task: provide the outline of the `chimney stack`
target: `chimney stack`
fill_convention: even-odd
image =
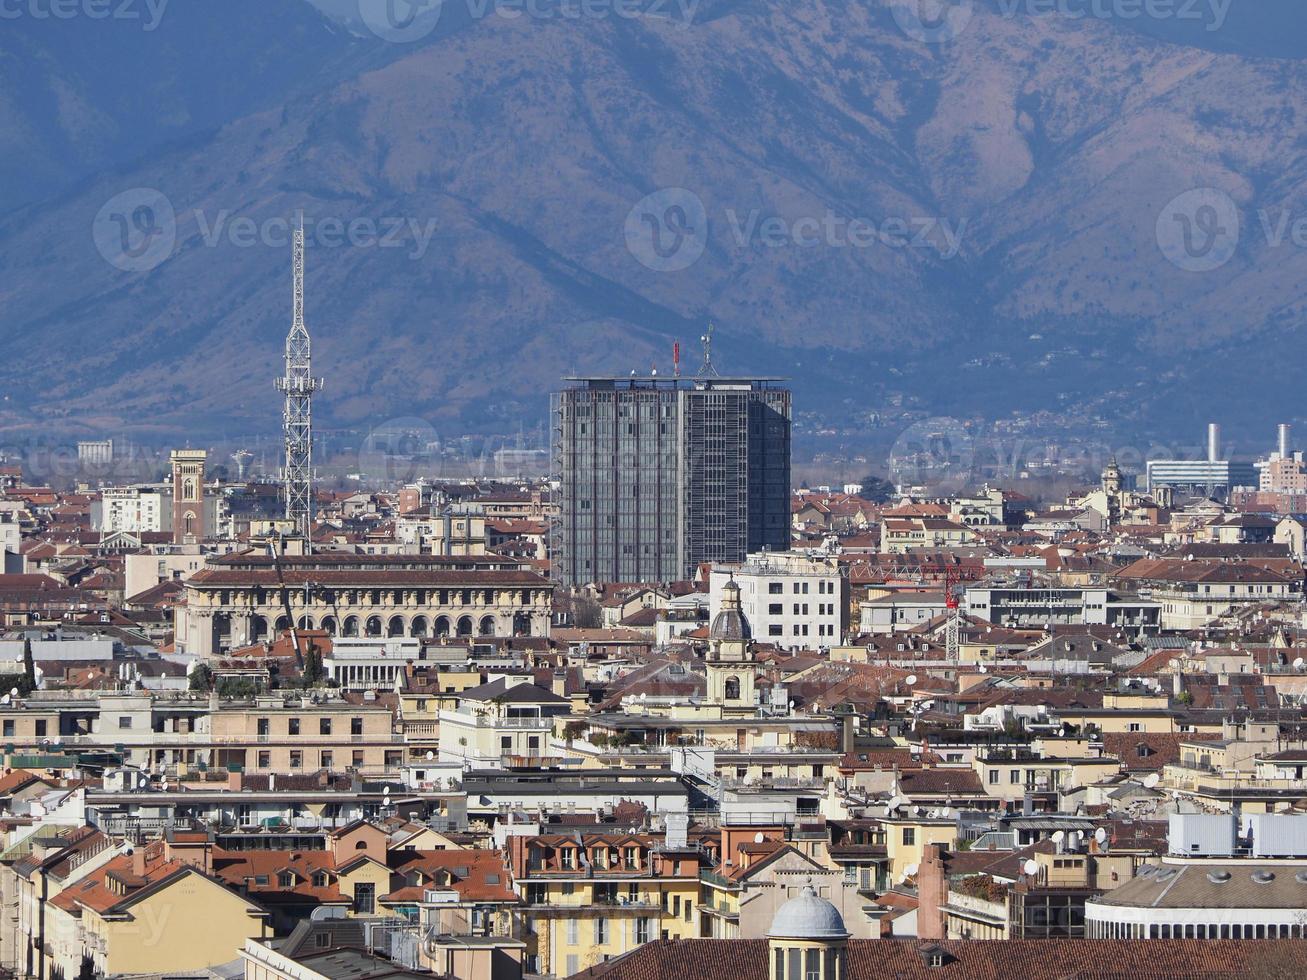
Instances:
[[[1208,424],[1207,446],[1208,462],[1216,462],[1220,460],[1221,452],[1221,434],[1219,424],[1213,422]]]

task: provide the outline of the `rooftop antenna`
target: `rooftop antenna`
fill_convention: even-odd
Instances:
[[[714,325],[710,322],[705,333],[700,338],[703,351],[703,362],[699,374],[699,378],[720,377],[712,362],[711,350]]]
[[[674,375],[675,378],[680,378],[680,345],[679,341],[675,341],[673,345],[673,353]]]
[[[285,463],[283,477],[286,518],[304,539],[305,554],[311,553],[312,489],[312,394],[322,388],[322,380],[313,377],[311,371],[311,340],[305,324],[304,309],[304,237],[303,216],[301,211],[299,227],[293,237],[293,317],[285,348],[285,375],[276,382],[277,388],[285,394],[284,419]]]

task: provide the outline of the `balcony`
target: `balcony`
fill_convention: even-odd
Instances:
[[[479,728],[548,731],[553,730],[553,719],[541,717],[500,717],[456,711],[441,711],[441,722]]]

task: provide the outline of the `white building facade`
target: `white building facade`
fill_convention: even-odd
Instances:
[[[722,608],[722,587],[733,579],[740,588],[741,610],[755,640],[788,649],[809,649],[840,644],[847,624],[848,586],[836,557],[796,552],[763,552],[750,555],[744,563],[715,565],[710,576],[710,622]]]

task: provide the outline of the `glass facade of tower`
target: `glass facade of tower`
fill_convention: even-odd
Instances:
[[[731,379],[583,378],[553,397],[553,475],[560,510],[552,541],[556,577],[569,585],[600,581],[667,581],[687,577],[701,561],[742,561],[747,552],[789,547],[790,392],[765,379]]]

